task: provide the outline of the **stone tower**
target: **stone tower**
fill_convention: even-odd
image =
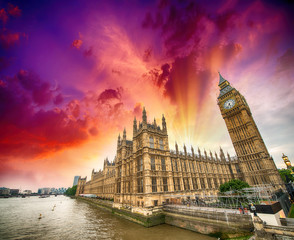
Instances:
[[[158,123],[157,125],[155,118],[152,124],[147,122],[147,115],[144,107],[142,114],[142,123],[135,127],[136,122],[134,120],[133,143],[134,167],[135,166],[134,172],[135,178],[133,183],[135,187],[134,191],[137,196],[132,199],[136,204],[138,206],[152,206],[155,201],[160,201],[159,197],[153,197],[154,193],[166,191],[165,185],[171,185],[172,179],[167,170],[170,168],[169,154],[169,148],[166,122],[164,116],[162,118],[162,128]],[[141,193],[149,195],[142,200],[139,198]]]
[[[220,93],[218,99],[218,103],[221,113],[226,125],[235,150],[239,160],[239,164],[243,180],[247,182],[251,186],[263,184],[271,184],[276,188],[281,188],[283,183],[275,164],[267,149],[254,120],[250,109],[244,97],[240,92],[230,85],[230,83],[219,74],[219,81]]]
[[[287,167],[288,170],[289,168],[292,172],[292,166],[290,160],[289,161],[288,156],[284,155],[284,154],[283,152],[282,158]]]

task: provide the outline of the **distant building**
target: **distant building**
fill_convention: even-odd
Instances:
[[[51,190],[51,188],[43,188],[44,192],[44,194],[49,194]]]
[[[18,195],[20,191],[19,189],[10,189],[10,194],[13,195]]]
[[[38,194],[49,194],[51,192],[51,188],[39,188],[38,190]]]
[[[28,195],[32,194],[32,190],[25,190],[24,189],[23,194]]]
[[[9,188],[1,187],[0,190],[0,195],[9,195],[10,193],[10,189]]]
[[[58,193],[63,194],[66,192],[67,188],[61,187],[63,188],[59,188],[58,191]]]
[[[66,188],[62,187],[60,188],[39,188],[38,190],[38,194],[64,194],[66,190]]]
[[[74,177],[73,186],[74,186],[78,184],[78,181],[81,176],[76,176]]]

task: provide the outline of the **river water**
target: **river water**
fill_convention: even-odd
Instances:
[[[0,239],[44,239],[48,240],[55,239],[103,239],[126,240],[149,239],[174,240],[178,239],[189,240],[211,240],[216,239],[211,237],[164,224],[155,227],[147,228],[118,217],[108,212],[95,207],[82,201],[63,196],[52,197],[46,198],[32,197],[22,198],[18,198],[0,199]],[[42,214],[42,218],[39,219],[40,214]]]

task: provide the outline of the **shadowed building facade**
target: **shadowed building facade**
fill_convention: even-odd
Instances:
[[[265,145],[261,137],[245,99],[235,88],[231,87],[230,83],[220,75],[220,94],[218,98],[218,103],[238,157],[226,156],[221,148],[219,154],[205,151],[201,152],[199,147],[196,152],[192,146],[189,153],[186,146],[180,152],[177,143],[174,151],[169,149],[169,143],[166,119],[163,115],[160,127],[155,120],[151,123],[147,121],[147,115],[144,107],[142,114],[142,122],[137,123],[135,118],[133,124],[133,135],[131,140],[127,139],[126,131],[124,129],[122,139],[119,134],[117,144],[117,153],[114,161],[113,172],[109,180],[114,186],[112,192],[108,194],[109,198],[114,198],[114,206],[118,207],[123,204],[139,207],[147,207],[160,205],[164,202],[172,201],[183,198],[194,198],[195,194],[200,195],[217,193],[220,185],[232,179],[241,179],[247,181],[251,186],[263,184],[272,184],[277,188],[281,187],[282,182],[273,160],[268,153]],[[96,179],[92,176],[91,182],[80,178],[78,186],[77,195],[81,193],[90,193],[99,196],[106,196],[100,181],[102,174],[105,182],[105,168]],[[80,191],[79,187],[85,189]]]

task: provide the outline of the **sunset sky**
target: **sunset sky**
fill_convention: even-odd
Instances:
[[[191,147],[219,152],[220,146],[234,157],[235,152],[217,104],[219,72],[246,98],[258,127],[270,153],[279,168],[284,167],[281,157],[284,152],[294,165],[294,8],[293,1],[142,1],[138,0],[124,1],[38,1],[0,1],[0,187],[18,188],[35,190],[39,187],[71,187],[75,175],[90,176],[93,168],[97,170],[102,167],[104,158],[114,159],[118,134],[126,127],[128,140],[132,138],[132,127],[134,115],[140,122],[143,105],[146,109],[149,122],[155,118],[161,124],[162,113],[166,117],[170,148],[174,150],[175,140],[182,150],[184,142],[189,151]]]

